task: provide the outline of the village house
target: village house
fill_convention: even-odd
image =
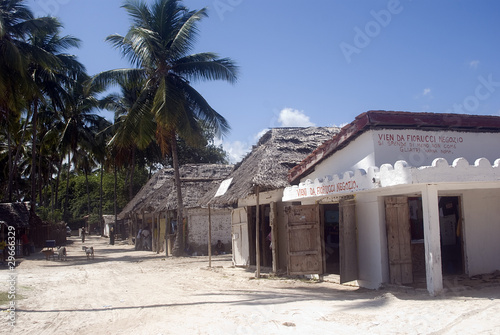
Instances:
[[[66,241],[66,232],[64,224],[50,225],[48,223],[44,223],[38,216],[30,211],[30,204],[27,202],[15,202],[13,203],[0,203],[0,222],[2,222],[0,229],[0,241],[7,240],[7,232],[9,226],[15,227],[16,244],[20,246],[20,239],[23,233],[27,234],[29,238],[32,252],[34,251],[34,247],[43,247],[46,240],[51,239],[55,240],[58,245],[63,245]],[[15,250],[19,254],[20,247]]]
[[[177,196],[174,178],[174,171],[171,167],[159,171],[149,180],[119,214],[118,218],[125,220],[131,234],[131,238],[135,239],[139,230],[147,227],[151,232],[151,243],[152,251],[165,253],[171,255],[177,224]],[[233,165],[209,164],[187,164],[180,167],[180,172],[186,230],[186,243],[190,248],[190,253],[203,254],[208,254],[208,224],[209,208],[199,206],[199,199],[209,190],[217,185],[228,176],[233,169]],[[226,208],[213,209],[210,213],[212,221],[211,241],[212,249],[219,239],[228,246],[230,252],[231,230],[230,222],[231,216],[231,210]]]
[[[293,185],[284,190],[282,202],[294,204],[284,209],[289,233],[287,251],[287,273],[292,274],[338,274],[341,282],[356,281],[361,287],[378,288],[385,284],[413,285],[422,281],[433,296],[443,290],[443,281],[447,276],[484,274],[500,270],[500,162],[500,117],[494,116],[376,111],[369,111],[358,116],[335,136],[321,145],[298,165],[289,171],[288,178]]]
[[[286,249],[279,246],[286,246],[287,237],[284,222],[283,209],[288,204],[282,202],[284,188],[290,185],[287,179],[288,170],[295,166],[322,143],[339,131],[337,127],[310,127],[306,128],[291,127],[287,128],[273,128],[266,132],[242,161],[236,165],[233,172],[228,176],[223,185],[214,188],[203,197],[199,202],[214,208],[232,208],[231,228],[233,264],[241,267],[256,266],[259,275],[260,266],[269,267],[275,272],[286,269]]]

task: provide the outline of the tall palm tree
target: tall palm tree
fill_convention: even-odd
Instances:
[[[39,30],[33,33],[29,36],[29,40],[32,46],[36,47],[48,54],[53,56],[52,66],[48,66],[40,62],[35,58],[30,61],[28,72],[33,83],[33,89],[29,98],[32,109],[32,160],[33,164],[31,174],[32,185],[31,210],[35,212],[36,194],[36,181],[40,179],[37,175],[37,150],[38,110],[41,104],[50,104],[55,107],[63,108],[62,100],[65,93],[65,88],[73,84],[79,74],[83,73],[85,69],[81,63],[77,61],[75,56],[64,53],[67,49],[80,46],[80,40],[70,36],[65,36],[61,37],[58,32],[62,26],[56,20],[53,22],[54,28],[50,31]]]
[[[38,63],[44,66],[50,66],[55,61],[51,55],[28,43],[27,37],[39,31],[53,31],[55,19],[50,17],[36,18],[23,0],[0,0],[0,93],[0,120],[8,125],[18,119],[22,109],[26,107],[25,101],[32,88],[31,81],[28,71],[29,65],[32,60],[36,59]],[[5,197],[12,201],[12,182],[16,175],[17,161],[21,152],[16,151],[15,157],[12,156],[11,139],[10,134],[8,134],[8,156],[9,180]]]
[[[237,67],[230,58],[219,58],[217,54],[209,52],[190,54],[198,32],[197,24],[208,15],[206,8],[192,12],[182,5],[180,0],[156,0],[150,6],[144,1],[127,0],[123,6],[133,22],[126,36],[116,35],[107,36],[107,41],[124,54],[136,68],[122,69],[108,71],[98,74],[93,81],[102,84],[116,83],[121,80],[145,77],[146,83],[140,97],[126,119],[124,126],[136,140],[139,147],[145,147],[155,138],[164,153],[172,156],[177,195],[177,213],[178,229],[173,252],[177,256],[181,255],[184,248],[183,215],[183,207],[176,138],[180,137],[194,145],[203,139],[199,121],[203,120],[221,136],[229,132],[229,126],[225,118],[214,110],[202,96],[191,86],[190,81],[203,80],[222,80],[234,83],[237,77]]]
[[[127,124],[126,119],[133,107],[138,102],[145,83],[144,78],[136,78],[136,81],[120,81],[119,84],[121,90],[121,94],[110,94],[102,100],[104,108],[115,112],[114,134],[112,138],[109,142],[109,145],[114,148],[115,154],[115,160],[118,166],[122,166],[128,161],[130,168],[129,199],[133,198],[133,181],[135,166],[137,146],[136,139],[130,136],[129,130],[125,127]],[[154,120],[151,116],[148,120]]]
[[[67,94],[63,98],[64,107],[62,111],[62,117],[64,121],[64,129],[61,135],[61,150],[68,156],[68,166],[66,186],[66,198],[64,210],[67,216],[69,200],[69,181],[71,162],[77,167],[78,155],[82,150],[90,153],[91,148],[96,147],[96,127],[102,124],[103,117],[96,114],[97,107],[99,106],[99,100],[97,95],[103,91],[97,86],[90,87],[85,84],[90,78],[84,73],[80,73],[76,81],[68,89]]]

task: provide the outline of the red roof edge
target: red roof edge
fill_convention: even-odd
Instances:
[[[345,146],[368,129],[381,128],[406,128],[432,130],[433,129],[463,130],[474,131],[500,131],[500,117],[487,115],[475,115],[419,112],[387,111],[379,110],[371,110],[357,116],[354,121],[342,128],[339,133],[335,135],[317,148],[300,163],[289,171],[288,176],[288,181],[292,184],[312,169],[317,164]]]

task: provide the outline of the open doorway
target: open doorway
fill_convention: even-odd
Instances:
[[[272,267],[272,255],[270,233],[271,233],[270,218],[270,204],[265,205],[260,205],[259,232],[260,265],[266,267]],[[249,238],[250,265],[256,265],[256,206],[248,207],[250,213],[248,226],[250,239]]]
[[[340,256],[339,219],[339,204],[328,204],[323,206],[323,232],[324,246],[325,274],[335,274],[340,275]]]
[[[425,251],[422,197],[393,197],[386,200],[386,222],[388,229],[388,242],[391,276],[391,282],[400,283],[426,283]],[[442,271],[443,275],[455,275],[464,273],[463,240],[462,236],[460,198],[459,196],[439,196],[439,211],[440,239]],[[405,237],[409,230],[409,237]]]
[[[458,275],[464,273],[462,227],[460,197],[456,196],[447,196],[443,197],[439,197],[440,229],[442,269],[443,275]]]

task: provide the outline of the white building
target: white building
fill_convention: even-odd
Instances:
[[[295,185],[285,189],[282,201],[295,203],[286,210],[288,221],[288,272],[292,274],[319,273],[340,273],[341,282],[356,280],[361,287],[378,288],[385,283],[406,284],[424,281],[430,294],[438,294],[443,288],[443,276],[484,274],[500,269],[500,159],[500,117],[447,114],[370,111],[360,115],[337,135],[322,145],[289,172],[289,182]]]

